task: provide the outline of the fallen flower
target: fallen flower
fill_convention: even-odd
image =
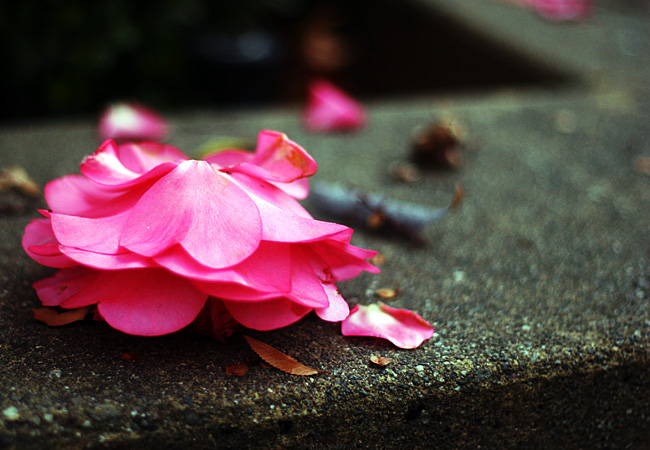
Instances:
[[[265,362],[282,371],[290,374],[303,376],[314,375],[322,371],[303,365],[293,358],[283,353],[271,346],[249,336],[244,336],[250,346]]]
[[[381,302],[377,304],[365,305],[355,305],[350,314],[342,323],[342,334],[346,336],[369,336],[387,339],[398,347],[408,349],[416,348],[426,340],[432,337],[434,330],[432,326],[420,316],[414,312],[404,309],[395,309]]]
[[[510,0],[510,2],[522,7],[527,7],[533,9],[541,16],[549,20],[561,22],[568,21],[582,21],[586,20],[592,15],[593,7],[593,0]]]
[[[377,253],[350,245],[353,230],[343,225],[315,220],[296,200],[309,192],[305,178],[316,172],[316,163],[304,149],[279,132],[261,131],[255,154],[235,149],[211,155],[202,160],[190,160],[176,147],[152,142],[118,144],[109,140],[81,163],[81,175],[69,175],[49,183],[44,190],[50,210],[26,226],[22,244],[29,256],[44,265],[61,269],[53,276],[33,284],[44,305],[73,309],[97,304],[97,314],[113,327],[129,334],[152,336],[175,332],[197,320],[197,327],[217,338],[227,336],[235,322],[251,329],[267,330],[288,326],[313,311],[323,320],[337,322],[348,316],[349,307],[334,285],[336,281],[352,278],[364,271],[376,273],[380,271],[365,260]]]
[[[310,130],[320,132],[354,130],[364,126],[366,119],[365,110],[359,103],[342,90],[331,83],[323,79],[315,79],[309,84],[308,91],[308,101],[304,113],[304,122],[306,127]]]
[[[130,140],[143,141],[148,140],[157,141],[165,139],[168,135],[169,129],[167,122],[156,112],[145,106],[132,103],[118,103],[108,107],[100,116],[98,129],[99,135],[102,140],[112,139],[117,140]]]

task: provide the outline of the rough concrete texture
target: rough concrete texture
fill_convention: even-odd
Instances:
[[[391,306],[413,309],[435,325],[436,334],[420,348],[406,352],[378,339],[342,337],[339,326],[310,317],[280,331],[247,333],[326,373],[308,377],[295,377],[261,365],[240,334],[222,344],[186,331],[158,338],[127,336],[93,321],[53,329],[33,320],[31,310],[40,304],[30,284],[54,272],[31,261],[19,247],[23,228],[36,213],[0,216],[0,356],[0,448],[335,448],[650,448],[650,388],[648,356],[650,341],[650,176],[635,169],[636,157],[649,156],[648,85],[637,82],[650,61],[647,47],[609,69],[626,69],[631,81],[604,89],[567,88],[370,103],[368,127],[353,134],[313,135],[301,128],[298,109],[187,113],[171,115],[175,131],[171,142],[190,152],[211,137],[221,135],[253,137],[261,127],[284,131],[314,155],[321,169],[314,179],[343,182],[397,199],[435,206],[447,205],[457,182],[467,191],[464,203],[456,213],[424,230],[428,247],[416,250],[401,240],[358,229],[353,243],[380,251],[385,257],[382,273],[339,284],[349,304],[375,302],[375,288],[399,288],[399,296],[387,301]],[[80,158],[97,147],[92,120],[5,127],[0,134],[2,165],[21,164],[40,183],[77,170]],[[431,172],[414,184],[397,183],[386,174],[389,163],[406,156],[412,133],[440,115],[453,115],[469,129],[464,166],[456,172]],[[645,9],[623,17],[619,10],[599,9],[596,23],[564,26],[538,22],[537,17],[498,3],[458,0],[464,11],[446,11],[470,24],[482,10],[488,25],[497,12],[511,11],[547,40],[554,30],[578,41],[588,28],[594,34],[625,18],[645,43],[650,42]],[[248,361],[252,370],[243,377],[226,376],[225,366]],[[369,362],[374,353],[394,360],[384,369]],[[617,56],[617,42],[597,44]],[[137,354],[137,362],[122,358],[125,351]],[[601,80],[608,80],[607,66],[600,68]],[[587,38],[585,53],[594,51]]]

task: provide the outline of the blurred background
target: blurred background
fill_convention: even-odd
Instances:
[[[561,81],[564,77],[534,67],[460,29],[416,1],[394,0],[172,0],[142,1],[121,0],[90,2],[83,0],[1,2],[0,11],[2,42],[2,121],[20,121],[51,116],[95,114],[111,101],[133,99],[164,111],[177,108],[296,103],[304,99],[307,80],[314,76],[324,76],[361,99],[415,95],[424,92],[482,89],[500,85],[536,84]]]

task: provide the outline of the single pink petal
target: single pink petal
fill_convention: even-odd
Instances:
[[[532,0],[533,7],[539,14],[548,19],[556,21],[579,21],[588,19],[591,15],[592,11],[592,0]]]
[[[22,245],[27,254],[38,263],[49,267],[62,268],[71,267],[79,264],[66,256],[61,252],[59,243],[56,239],[52,230],[50,219],[34,219],[26,226],[22,241]]]
[[[102,139],[133,140],[163,140],[168,134],[168,126],[166,121],[158,114],[152,110],[144,106],[131,103],[118,103],[107,108],[101,115],[99,123],[99,134]]]
[[[329,300],[329,304],[327,307],[319,308],[315,308],[316,314],[323,320],[331,322],[337,322],[342,321],[347,318],[350,312],[349,306],[345,300],[341,295],[335,285],[331,283],[325,283],[323,286]]]
[[[144,174],[160,164],[167,162],[178,162],[190,159],[181,150],[174,146],[152,141],[146,141],[142,142],[129,142],[118,145],[118,158],[127,169],[139,174]]]
[[[100,272],[81,266],[76,267],[61,269],[52,277],[46,278],[38,281],[33,284],[39,298],[45,306],[58,306],[67,301],[90,284],[99,276]]]
[[[308,180],[304,179],[297,180],[291,183],[272,183],[257,179],[244,174],[237,173],[233,173],[232,177],[243,189],[247,191],[256,202],[260,199],[269,203],[277,207],[300,216],[309,218],[313,217],[309,213],[291,194],[292,192],[297,193],[301,189],[293,190],[299,183],[304,182],[308,184]]]
[[[327,264],[330,269],[331,273],[336,280],[344,280],[356,277],[363,271],[371,273],[380,273],[380,270],[365,260],[374,257],[378,252],[363,249],[334,239],[327,239],[325,240],[306,244],[310,249],[318,254]]]
[[[120,150],[114,141],[109,140],[103,143],[95,153],[85,158],[80,167],[81,172],[89,179],[101,185],[103,190],[131,190],[135,186],[151,181],[155,181],[168,173],[178,165],[180,161],[163,161],[143,173],[134,171],[126,167],[123,161],[119,156]],[[151,159],[136,161],[134,159],[141,148],[130,145],[121,150],[126,154],[131,167],[144,170],[143,165],[152,165]]]
[[[317,165],[313,158],[300,146],[288,138],[285,134],[273,131],[264,130],[259,133],[256,152],[250,162],[243,162],[235,165],[224,167],[221,170],[227,173],[244,173],[253,177],[268,181],[287,183],[313,175],[317,170]]]
[[[296,199],[301,200],[307,198],[309,191],[309,182],[306,178],[302,178],[289,183],[283,183],[269,182],[283,191],[290,196]]]
[[[360,128],[365,124],[365,112],[362,106],[346,93],[326,80],[320,79],[315,79],[309,85],[308,102],[304,114],[304,121],[306,126],[313,131],[333,131],[352,130]]]
[[[296,304],[290,300],[283,298],[277,299],[254,302],[224,301],[224,304],[230,313],[237,322],[248,328],[264,331],[280,328],[294,323],[309,313],[313,309]]]
[[[104,270],[117,270],[143,268],[153,268],[159,266],[150,258],[146,257],[124,250],[117,249],[118,253],[112,254],[99,253],[72,247],[61,246],[61,252],[77,264],[81,264],[87,267]]]
[[[120,244],[134,252],[150,257],[161,253],[178,242],[194,258],[202,264],[214,268],[223,268],[237,264],[252,254],[260,244],[262,232],[261,219],[255,203],[245,192],[226,176],[213,170],[207,162],[190,160],[181,163],[149,189],[133,209],[123,229]]]
[[[78,248],[99,253],[112,254],[118,253],[119,249],[119,241],[122,230],[129,216],[129,210],[113,216],[97,218],[90,218],[52,213],[51,215],[52,227],[57,240],[65,246]]]
[[[207,295],[199,291],[188,281],[161,269],[137,269],[133,270],[104,271],[90,284],[61,305],[66,308],[75,308],[98,302],[98,310],[101,315],[112,327],[129,334],[155,336],[174,332],[190,324],[196,317],[207,299]]]
[[[426,340],[432,337],[434,330],[432,326],[417,314],[409,310],[392,308],[380,302],[379,304],[372,304],[367,306],[357,305],[353,308],[349,316],[342,323],[342,334],[346,336],[369,336],[387,339],[400,348],[416,348]]]
[[[236,283],[242,286],[263,291],[286,292],[290,290],[291,282],[290,278],[291,264],[290,245],[279,243],[261,241],[260,245],[253,254],[240,263],[224,269],[215,269],[202,265],[186,253],[182,247],[175,246],[161,254],[153,257],[155,262],[177,274],[197,281],[196,285],[212,295],[219,297],[219,283]],[[213,282],[217,282],[216,286],[210,287]]]
[[[235,149],[226,149],[228,150],[223,150],[207,155],[202,159],[217,166],[221,169],[222,168],[239,164],[246,162],[250,162],[253,158],[254,154],[248,151]]]
[[[47,203],[54,213],[90,217],[100,217],[114,215],[132,207],[139,198],[138,192],[131,192],[127,194],[114,192],[108,192],[100,189],[99,185],[81,175],[68,175],[50,182],[46,186],[44,191]]]

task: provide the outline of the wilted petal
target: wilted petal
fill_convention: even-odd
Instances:
[[[123,230],[120,244],[134,252],[147,256],[155,256],[177,243],[202,264],[214,268],[223,268],[237,264],[253,253],[260,243],[262,226],[258,210],[252,199],[239,187],[225,176],[213,170],[206,161],[185,161],[151,187],[133,209]]]
[[[345,280],[355,277],[364,271],[371,273],[379,273],[380,270],[365,260],[375,256],[377,252],[360,248],[334,239],[327,239],[325,240],[316,242],[309,244],[309,248],[320,256],[328,265],[332,274],[336,280]]]
[[[317,164],[309,154],[300,146],[288,138],[285,134],[273,131],[263,130],[258,135],[257,149],[250,162],[244,162],[223,168],[222,171],[244,173],[250,176],[269,181],[287,183],[316,174]]]
[[[304,114],[305,125],[313,131],[330,131],[351,130],[361,128],[365,123],[365,112],[362,106],[346,93],[329,82],[321,79],[311,81],[309,88],[309,96],[307,105]]]
[[[415,348],[433,335],[434,330],[432,326],[417,314],[409,310],[392,308],[380,302],[379,304],[372,304],[367,306],[355,305],[347,319],[342,322],[342,334],[346,336],[369,336],[387,339],[400,348]]]
[[[313,309],[296,304],[292,301],[284,298],[268,300],[254,302],[224,301],[225,306],[236,321],[248,328],[264,331],[284,327],[296,322],[309,313]]]
[[[49,267],[62,268],[71,267],[79,264],[72,260],[61,252],[59,243],[56,239],[52,230],[50,219],[35,219],[27,225],[22,240],[22,245],[24,249],[30,257],[39,263]]]
[[[39,298],[45,306],[58,306],[67,301],[90,284],[99,276],[100,272],[81,266],[76,267],[61,269],[52,277],[46,278],[38,281],[33,284]]]
[[[150,336],[160,335],[174,332],[190,324],[196,317],[207,299],[207,295],[199,291],[188,281],[160,269],[138,269],[134,270],[104,271],[90,284],[72,298],[62,304],[63,307],[72,308],[98,303],[98,310],[102,317],[114,328],[130,334]]]
[[[99,134],[102,139],[133,140],[162,140],[168,135],[168,126],[166,121],[162,117],[152,110],[144,106],[131,103],[118,103],[109,107],[102,113],[99,123]]]

